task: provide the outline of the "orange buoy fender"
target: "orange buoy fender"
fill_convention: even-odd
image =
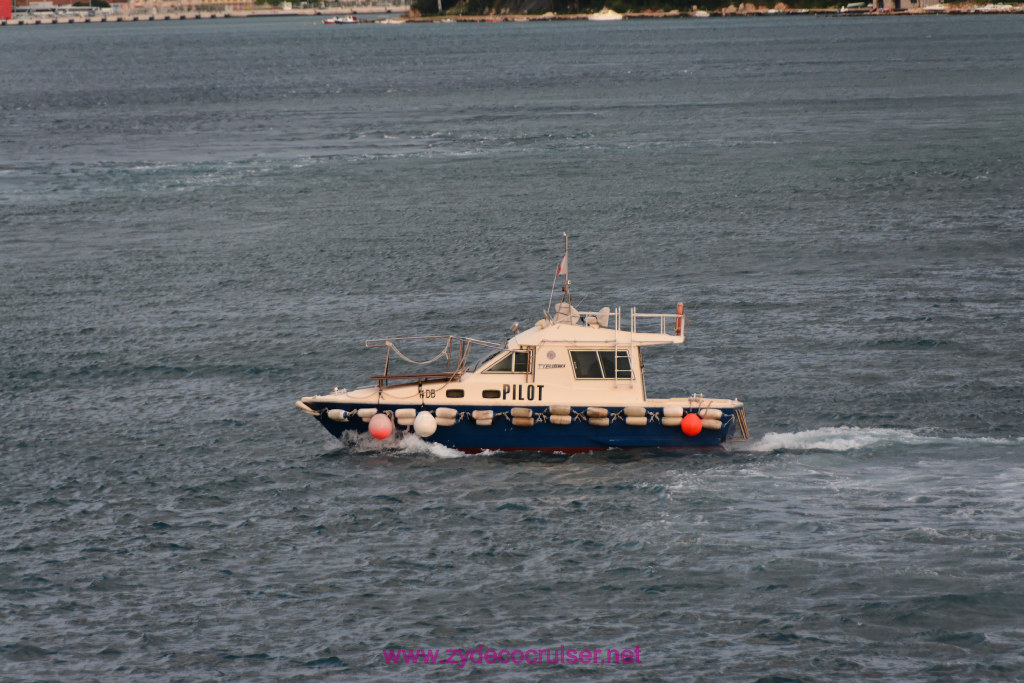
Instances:
[[[692,437],[696,436],[702,431],[703,425],[701,418],[695,413],[689,413],[684,416],[681,422],[681,429],[686,436]]]
[[[675,336],[681,336],[682,330],[684,311],[684,306],[683,302],[678,302],[676,308],[675,331]]]
[[[386,415],[382,413],[377,413],[369,420],[369,432],[374,438],[379,440],[384,439],[391,435],[393,428],[393,424],[390,418]]]

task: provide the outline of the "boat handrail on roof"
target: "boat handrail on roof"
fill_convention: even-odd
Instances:
[[[596,311],[584,311],[566,308],[556,311],[553,322],[605,328],[619,332],[660,334],[669,337],[683,336],[675,333],[675,326],[678,321],[680,333],[685,323],[685,315],[681,313],[638,313],[635,308],[630,309],[629,328],[624,331],[622,327],[622,313],[620,309],[610,310],[606,308]],[[642,329],[647,321],[656,321],[656,331]]]
[[[670,336],[682,336],[683,328],[685,325],[685,315],[673,313],[666,314],[656,313],[639,313],[633,308],[631,311],[631,332],[635,334],[642,331],[638,329],[638,322],[643,319],[654,320],[659,320],[659,334]],[[678,335],[671,331],[676,321],[679,321],[680,327],[680,333]]]

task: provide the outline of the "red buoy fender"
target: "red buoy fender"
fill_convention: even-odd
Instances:
[[[695,413],[688,413],[683,418],[681,422],[681,429],[686,436],[693,437],[698,435],[702,430],[703,426],[701,418]]]
[[[368,427],[369,433],[376,439],[381,440],[390,436],[393,430],[393,423],[388,415],[381,413],[376,413],[370,420]]]

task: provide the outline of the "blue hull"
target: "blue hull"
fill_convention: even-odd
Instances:
[[[434,434],[425,440],[442,444],[450,448],[469,453],[487,450],[517,451],[521,450],[571,453],[616,448],[686,448],[719,446],[727,440],[736,426],[735,410],[723,409],[722,426],[719,430],[702,429],[700,433],[692,437],[685,435],[679,426],[671,427],[652,419],[644,426],[627,425],[623,420],[614,420],[607,426],[593,426],[585,419],[575,419],[568,425],[552,424],[542,418],[531,426],[513,426],[503,410],[494,406],[460,407],[460,417],[454,426],[439,426]],[[346,423],[328,419],[325,409],[318,419],[331,434],[338,437],[346,433],[368,433],[368,424],[353,414]],[[411,406],[386,405],[374,406],[326,403],[313,405],[314,409],[335,408],[352,411],[360,407],[377,407],[381,413]],[[493,425],[478,426],[469,415],[474,410],[495,410]],[[411,431],[411,427],[396,426],[397,431]],[[586,408],[574,408],[573,412],[584,412]],[[614,413],[621,409],[610,408],[609,412]]]

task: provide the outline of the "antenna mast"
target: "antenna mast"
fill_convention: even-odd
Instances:
[[[571,283],[568,277],[568,238],[567,233],[562,232],[565,242],[565,249],[563,257],[556,272],[553,282],[547,310],[546,317],[550,318],[550,310],[553,299],[553,293],[559,276],[564,274],[565,282],[562,288],[563,293],[561,302],[568,302],[571,308],[572,303],[570,290],[569,287]]]

